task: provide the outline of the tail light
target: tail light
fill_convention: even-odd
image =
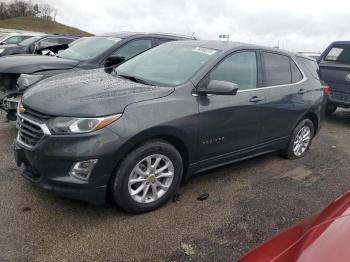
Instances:
[[[325,85],[323,91],[325,97],[328,97],[329,95],[329,86],[327,85]]]

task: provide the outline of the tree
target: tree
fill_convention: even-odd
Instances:
[[[57,9],[53,8],[48,4],[33,4],[31,0],[30,1],[20,0],[14,0],[8,3],[4,2],[0,2],[0,19],[4,19],[11,18],[27,16],[34,16],[41,17],[41,18],[49,20],[56,19],[57,13]]]

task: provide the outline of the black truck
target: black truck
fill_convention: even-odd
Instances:
[[[338,41],[332,43],[321,55],[318,60],[320,77],[329,87],[330,92],[327,104],[326,113],[330,115],[335,112],[338,107],[349,108],[350,106],[350,41]]]

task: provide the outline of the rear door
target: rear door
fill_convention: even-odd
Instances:
[[[265,103],[265,96],[264,91],[259,88],[259,67],[260,62],[255,51],[248,50],[235,53],[227,57],[212,70],[204,80],[208,82],[211,80],[228,81],[237,84],[239,88],[237,95],[216,95],[198,96],[197,100],[199,104],[199,153],[201,160],[210,158],[250,147],[254,147],[265,141],[262,132],[262,121],[267,117],[264,105]]]
[[[320,73],[321,79],[329,85],[330,89],[330,97],[340,101],[338,102],[350,103],[350,45],[337,44],[329,48],[321,58],[319,65],[320,69]]]
[[[299,67],[291,57],[278,53],[266,51],[261,51],[263,70],[263,86],[266,91],[267,101],[265,105],[269,116],[264,121],[264,133],[268,141],[278,140],[288,137],[296,121],[303,111],[306,111],[309,106],[307,100],[313,101],[312,94],[307,92],[308,87],[303,84],[304,77]]]

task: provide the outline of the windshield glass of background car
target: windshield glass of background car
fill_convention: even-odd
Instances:
[[[204,65],[214,56],[219,52],[216,50],[192,46],[183,46],[176,44],[164,44],[143,53],[133,58],[116,68],[117,74],[122,75],[133,76],[154,84],[169,86],[175,86],[183,84],[187,81]]]
[[[327,61],[339,62],[340,63],[350,64],[350,48],[334,47],[333,47],[326,56],[324,60]]]
[[[107,50],[121,40],[120,38],[104,37],[88,37],[80,40],[75,43],[67,49],[59,53],[59,57],[81,61],[93,59]]]
[[[43,37],[31,37],[19,43],[19,45],[24,46],[29,46],[35,42],[42,38]]]

